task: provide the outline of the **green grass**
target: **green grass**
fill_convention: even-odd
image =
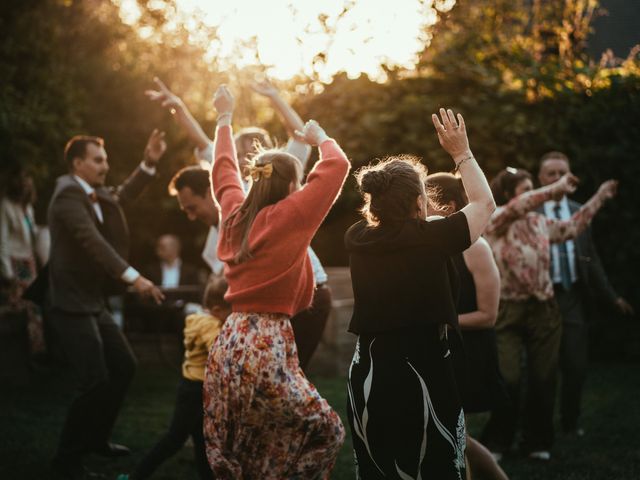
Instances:
[[[558,437],[553,459],[546,464],[534,463],[518,456],[505,459],[503,466],[513,480],[640,480],[640,366],[633,364],[599,364],[592,368],[585,397],[585,411],[583,425],[588,434],[582,438]],[[41,480],[49,478],[48,462],[54,450],[66,407],[71,399],[73,380],[67,372],[54,371],[47,374],[34,375],[28,385],[20,387],[3,385],[0,400],[0,480]],[[116,473],[128,471],[166,427],[171,415],[178,374],[166,367],[142,365],[139,370],[116,427],[113,440],[132,447],[134,456],[116,461],[107,461],[92,457],[88,458],[88,465],[115,478]],[[186,446],[180,453],[163,465],[153,479],[197,479],[191,461],[193,452]],[[345,379],[313,378],[318,388],[336,409],[345,422]],[[354,479],[351,443],[349,436],[338,458],[332,479]],[[470,430],[477,433],[482,424],[482,418],[473,418],[470,423]]]

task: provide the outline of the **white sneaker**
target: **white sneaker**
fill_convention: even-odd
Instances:
[[[534,451],[529,453],[528,457],[530,459],[542,461],[548,461],[551,459],[551,455],[549,451]]]
[[[501,452],[490,452],[492,456],[496,462],[501,462],[503,458],[503,453]]]

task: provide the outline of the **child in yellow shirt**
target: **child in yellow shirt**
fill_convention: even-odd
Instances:
[[[119,475],[117,480],[139,480],[148,478],[162,462],[172,456],[180,450],[190,435],[193,439],[196,468],[201,479],[212,480],[213,476],[206,457],[203,433],[203,411],[202,390],[205,367],[209,351],[218,335],[225,320],[231,312],[231,306],[223,300],[228,286],[222,277],[210,281],[205,290],[203,304],[208,312],[190,315],[185,319],[184,338],[185,353],[182,368],[182,376],[178,389],[175,407],[170,427],[166,433],[138,464],[131,475]]]

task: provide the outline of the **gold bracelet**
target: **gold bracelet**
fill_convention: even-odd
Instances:
[[[473,155],[469,155],[471,156],[466,157],[455,165],[454,172],[455,174],[458,170],[459,171],[460,166],[466,161],[471,159],[475,159]]]

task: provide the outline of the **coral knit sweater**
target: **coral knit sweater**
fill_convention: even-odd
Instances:
[[[225,298],[232,306],[234,312],[280,313],[292,316],[310,306],[312,298],[314,283],[312,268],[307,253],[311,240],[339,194],[350,167],[349,160],[334,140],[326,140],[319,146],[320,159],[309,174],[305,186],[275,204],[263,208],[256,217],[249,233],[249,245],[252,258],[236,265],[233,259],[240,246],[241,234],[222,227],[218,247],[218,256],[225,263],[224,272],[229,287]],[[220,205],[222,223],[242,204],[246,196],[240,179],[231,127],[223,126],[217,129],[215,143],[215,159],[211,172],[212,186],[215,197]]]

